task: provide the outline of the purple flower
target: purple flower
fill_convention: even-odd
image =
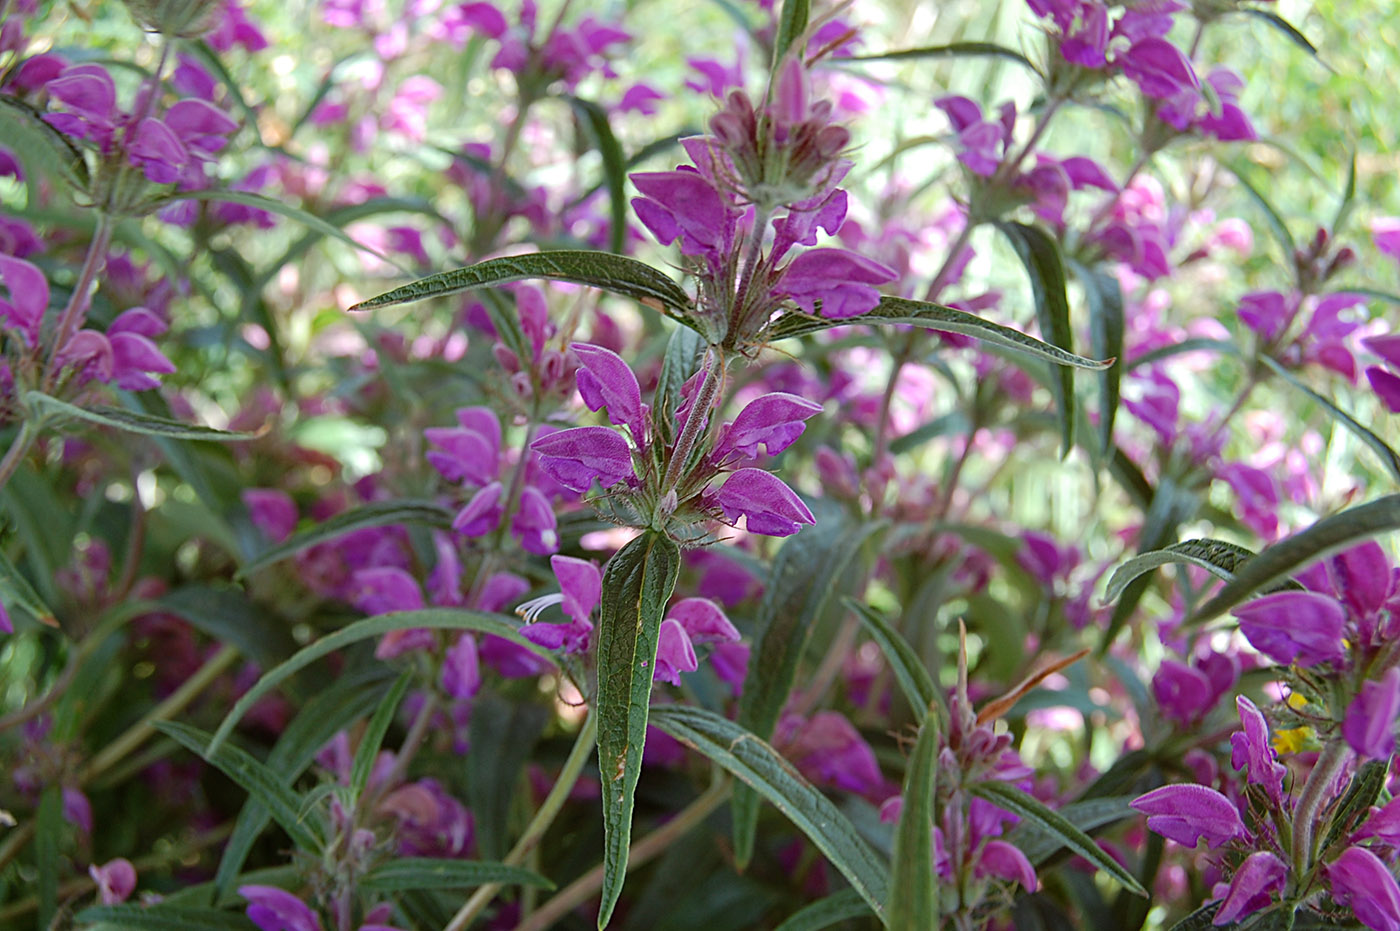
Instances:
[[[157,184],[171,184],[178,180],[189,159],[188,151],[173,131],[160,120],[148,117],[141,121],[133,135],[127,139],[126,149],[130,163],[141,169],[149,180]]]
[[[1038,886],[1037,878],[1033,867],[1025,855],[1015,846],[1005,841],[997,840],[990,840],[985,843],[978,857],[974,872],[978,879],[992,876],[1012,882],[1016,882],[1029,892],[1035,891]]]
[[[90,139],[105,152],[111,147],[117,118],[120,114],[116,107],[116,89],[111,77],[103,66],[93,64],[72,66],[65,69],[60,76],[47,84],[46,89],[52,99],[64,105],[65,111],[46,114],[44,119],[62,132],[79,139]]]
[[[1369,620],[1384,608],[1391,596],[1395,585],[1395,578],[1384,550],[1374,541],[1368,541],[1340,553],[1326,562],[1327,573],[1333,589],[1354,618]]]
[[[1248,834],[1233,803],[1219,792],[1201,785],[1168,785],[1141,796],[1131,803],[1131,807],[1147,815],[1147,827],[1156,833],[1189,847],[1195,847],[1201,838],[1205,838],[1209,847],[1215,848],[1232,840],[1247,838]]]
[[[1391,667],[1380,681],[1367,681],[1362,684],[1360,691],[1348,706],[1342,725],[1342,734],[1351,748],[1364,758],[1387,760],[1395,748],[1395,723],[1400,711],[1400,668]]]
[[[134,307],[120,314],[108,327],[106,337],[111,347],[113,363],[113,379],[118,388],[129,391],[150,390],[159,387],[160,381],[149,373],[170,374],[176,371],[174,364],[160,351],[152,340],[167,330],[165,323],[151,311],[143,307]]]
[[[676,686],[680,686],[680,673],[698,670],[698,661],[691,639],[678,621],[669,618],[661,622],[658,634],[658,644],[656,660],[653,676],[654,680],[668,682]]]
[[[62,801],[62,810],[64,818],[86,835],[91,835],[93,827],[93,815],[90,801],[80,789],[74,786],[64,786],[61,793]]]
[[[1185,664],[1171,659],[1164,659],[1151,683],[1154,698],[1164,715],[1174,722],[1184,727],[1189,727],[1200,719],[1214,704],[1218,697],[1204,673]]]
[[[1254,647],[1280,663],[1289,664],[1296,661],[1304,667],[1343,658],[1342,632],[1346,617],[1344,609],[1335,599],[1311,592],[1287,591],[1264,596],[1234,610],[1241,631]]]
[[[444,693],[456,699],[463,700],[472,698],[480,689],[481,680],[476,640],[470,633],[463,633],[458,639],[455,645],[447,650],[444,656],[441,677],[441,683]]]
[[[725,201],[706,178],[693,169],[683,168],[674,171],[632,173],[629,177],[643,196],[632,201],[638,218],[662,244],[669,244],[679,239],[682,254],[716,259],[728,253],[734,242],[739,211]]]
[[[0,632],[11,634],[15,631],[12,620],[3,602],[0,602]]]
[[[562,607],[564,613],[579,622],[586,622],[601,600],[601,573],[592,561],[555,555],[551,559],[551,566],[559,583],[563,598]]]
[[[786,731],[793,736],[782,742],[784,753],[808,779],[817,784],[878,798],[886,795],[885,784],[874,752],[847,718],[836,711],[820,711],[804,722],[795,716],[790,717],[780,725],[780,731]]]
[[[1260,710],[1245,696],[1237,696],[1236,702],[1241,722],[1242,730],[1231,735],[1232,756],[1231,764],[1237,771],[1248,766],[1248,783],[1263,785],[1275,806],[1282,807],[1283,797],[1283,782],[1288,769],[1278,761],[1269,743],[1269,732],[1267,724]]]
[[[733,423],[723,428],[710,459],[716,464],[724,462],[732,454],[751,459],[759,457],[759,445],[763,445],[768,456],[775,456],[792,444],[805,430],[805,420],[822,411],[821,406],[798,396],[783,392],[775,392],[761,396],[745,406]]]
[[[550,555],[559,549],[556,517],[548,500],[535,486],[526,486],[522,489],[518,508],[511,521],[511,531],[525,551],[538,555]]]
[[[718,605],[707,598],[694,597],[680,600],[670,607],[666,617],[678,621],[693,643],[701,644],[706,643],[734,642],[740,640],[740,634]]]
[[[460,408],[456,413],[459,428],[429,428],[424,431],[424,436],[441,450],[429,450],[425,457],[447,480],[481,486],[487,485],[497,477],[502,435],[499,419],[493,411],[485,407]]]
[[[35,266],[27,262],[0,254],[0,284],[9,291],[8,299],[0,295],[0,323],[18,331],[26,345],[33,346],[37,342],[43,317],[49,303],[49,286],[42,272]]]
[[[1119,59],[1125,75],[1136,84],[1144,95],[1156,99],[1167,100],[1181,95],[1198,93],[1200,84],[1190,62],[1183,53],[1168,41],[1159,37],[1148,37],[1137,42]]]
[[[291,497],[281,490],[252,488],[244,490],[240,497],[248,510],[253,524],[275,543],[281,543],[291,536],[298,519],[297,507]]]
[[[263,931],[322,931],[319,919],[309,906],[290,893],[272,886],[246,885],[239,887],[238,891],[249,903],[247,910],[248,918]]]
[[[1367,819],[1353,836],[1353,840],[1375,838],[1392,847],[1400,847],[1400,798],[1395,798],[1380,808],[1372,807]]]
[[[1241,298],[1238,313],[1240,319],[1266,341],[1271,342],[1279,338],[1295,310],[1284,295],[1275,291],[1248,293]]]
[[[1286,885],[1288,869],[1284,862],[1272,853],[1265,851],[1257,851],[1246,858],[1232,878],[1221,905],[1212,921],[1215,926],[1231,924],[1273,903],[1276,896]]]
[[[821,304],[820,315],[829,319],[841,319],[858,315],[873,309],[879,302],[881,294],[872,286],[894,280],[898,276],[894,270],[880,263],[844,249],[820,248],[806,251],[790,262],[774,289],[774,293],[789,297],[808,313],[817,313],[817,303]]]
[[[503,512],[502,498],[504,493],[502,484],[496,480],[479,489],[455,517],[452,524],[453,530],[467,537],[478,537],[489,533],[499,525]]]
[[[137,879],[136,871],[131,863],[123,858],[116,858],[101,866],[89,865],[88,873],[97,886],[99,902],[104,905],[112,905],[124,902],[134,891]]]
[[[1333,896],[1340,905],[1351,907],[1358,920],[1375,931],[1397,931],[1400,927],[1400,892],[1395,879],[1383,861],[1368,849],[1354,846],[1344,851],[1339,857],[1324,869]]]
[[[585,343],[574,343],[571,347],[581,362],[576,376],[578,390],[588,408],[595,412],[606,406],[610,422],[628,428],[639,448],[645,444],[645,422],[638,381],[631,369],[617,353],[603,347]]]
[[[746,516],[746,526],[750,532],[774,536],[787,536],[797,532],[803,524],[811,524],[815,522],[811,512],[791,488],[771,473],[755,468],[744,468],[732,473],[714,499],[727,523],[736,524],[740,516]]]
[[[178,138],[188,152],[198,158],[206,160],[211,159],[227,144],[227,136],[237,130],[238,124],[220,109],[202,99],[185,99],[173,104],[164,115],[163,122]]]
[[[537,455],[540,468],[561,485],[574,491],[587,492],[596,480],[605,489],[634,477],[631,451],[625,439],[611,428],[600,426],[567,429],[539,438],[530,447]]]
[[[1367,368],[1365,372],[1372,389],[1387,409],[1393,413],[1400,413],[1400,377],[1384,370],[1377,366],[1372,366]]]

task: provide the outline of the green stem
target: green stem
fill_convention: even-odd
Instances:
[[[1326,744],[1307,779],[1294,810],[1292,856],[1296,875],[1304,875],[1315,854],[1314,847],[1319,818],[1324,807],[1330,799],[1330,791],[1338,775],[1350,759],[1351,753],[1345,742],[1335,738]]]
[[[39,431],[31,417],[26,416],[20,425],[19,431],[0,463],[0,489],[3,489],[33,445],[38,436]]]
[[[408,767],[426,738],[433,718],[439,708],[436,693],[428,692],[395,758],[391,769],[381,783],[386,792],[399,784],[406,775]]]
[[[725,367],[723,355],[714,346],[707,350],[704,362],[705,376],[698,390],[682,433],[673,449],[662,484],[664,491],[673,490],[708,418],[719,384],[723,380]]]
[[[673,818],[634,844],[630,849],[627,861],[628,872],[659,855],[725,803],[731,793],[731,785],[728,779],[717,779],[707,790]],[[518,925],[514,931],[545,931],[596,894],[603,884],[605,870],[603,864],[599,864],[553,897],[527,919]]]
[[[591,707],[569,754],[553,787],[517,842],[503,859],[506,864],[517,865],[523,862],[535,849],[553,822],[575,786],[583,768],[593,754],[598,719]],[[443,931],[462,931],[492,901],[502,888],[502,884],[488,884],[478,889],[454,916]]]
[[[98,210],[96,226],[77,280],[68,302],[59,319],[49,357],[48,369],[45,373],[43,384],[46,391],[51,388],[59,373],[57,359],[61,351],[81,325],[89,306],[92,288],[105,263],[114,225],[105,212]]]

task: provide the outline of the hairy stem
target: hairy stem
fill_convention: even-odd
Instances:
[[[93,235],[89,243],[86,255],[68,302],[59,319],[49,357],[48,367],[43,382],[45,390],[51,389],[59,373],[58,357],[63,348],[80,327],[90,306],[91,292],[97,276],[105,265],[113,230],[112,222],[105,212],[99,210]]]
[[[1334,739],[1326,744],[1307,779],[1294,810],[1293,823],[1294,829],[1292,856],[1296,874],[1301,876],[1310,864],[1315,853],[1314,848],[1321,812],[1330,799],[1330,791],[1338,775],[1346,765],[1352,755],[1344,740]]]
[[[702,430],[707,423],[711,407],[725,372],[724,358],[720,351],[712,346],[707,352],[704,362],[705,375],[699,387],[682,433],[675,445],[661,486],[668,491],[674,488]]]

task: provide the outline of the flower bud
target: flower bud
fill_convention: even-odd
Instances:
[[[211,30],[222,11],[222,0],[123,0],[132,15],[147,31],[161,33],[176,38],[198,38]]]

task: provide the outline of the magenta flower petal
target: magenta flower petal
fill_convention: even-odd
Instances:
[[[1147,827],[1156,833],[1189,847],[1193,847],[1204,837],[1209,847],[1216,848],[1231,840],[1245,839],[1248,835],[1236,807],[1222,794],[1203,785],[1167,785],[1139,797],[1130,806],[1147,815]]]
[[[577,622],[586,623],[599,603],[601,596],[601,573],[593,561],[557,555],[551,557],[550,563],[558,581],[563,598],[562,611]]]
[[[425,607],[421,589],[417,581],[403,569],[389,566],[358,570],[354,576],[354,591],[351,600],[355,607],[369,615],[375,615],[401,611],[421,610]]]
[[[170,184],[178,180],[181,172],[189,160],[188,151],[173,131],[160,120],[148,117],[139,124],[133,137],[127,140],[126,149],[131,164],[141,169],[149,180],[157,184]]]
[[[1276,896],[1285,886],[1288,873],[1288,866],[1275,855],[1267,851],[1258,851],[1246,858],[1232,877],[1228,891],[1212,922],[1216,927],[1231,924],[1272,904]]]
[[[1380,931],[1394,931],[1400,927],[1400,890],[1393,875],[1382,860],[1366,848],[1354,846],[1347,849],[1334,861],[1323,869],[1333,896],[1341,905],[1351,907],[1357,918],[1368,927]]]
[[[99,901],[104,905],[114,905],[124,902],[135,889],[137,878],[136,872],[131,862],[123,858],[116,858],[101,866],[90,865],[88,869],[89,875],[97,885]]]
[[[821,406],[798,396],[783,392],[774,392],[760,397],[746,405],[734,421],[723,430],[710,459],[718,464],[734,453],[747,458],[757,458],[761,444],[770,456],[777,455],[793,443],[805,429],[804,421],[822,411]]]
[[[1342,726],[1342,734],[1351,748],[1364,758],[1387,760],[1395,748],[1395,722],[1400,713],[1400,668],[1391,667],[1380,681],[1363,682],[1359,693],[1349,705]]]
[[[811,524],[815,522],[811,512],[791,488],[770,473],[756,468],[744,468],[733,473],[715,497],[715,502],[721,510],[727,523],[736,523],[740,516],[746,517],[746,525],[750,532],[774,536],[787,536],[797,532],[803,524]]]
[[[1153,694],[1159,708],[1166,717],[1184,727],[1189,727],[1211,708],[1216,697],[1206,676],[1203,672],[1171,659],[1164,659],[1151,683]]]
[[[266,489],[253,488],[242,491],[241,498],[248,510],[253,524],[275,543],[281,543],[291,536],[298,520],[297,508],[292,498],[286,493],[277,489]]]
[[[653,678],[657,681],[666,681],[673,685],[680,686],[680,672],[688,672],[698,670],[698,660],[692,643],[685,630],[677,620],[667,619],[661,623],[658,635],[658,646]]]
[[[935,106],[944,111],[955,131],[960,133],[969,128],[983,122],[983,115],[980,106],[974,101],[966,97],[958,96],[947,96],[934,101]]]
[[[715,642],[732,642],[740,640],[740,634],[718,605],[709,599],[696,597],[683,599],[671,606],[666,616],[679,622],[694,643],[699,644]]]
[[[1256,599],[1234,610],[1241,631],[1254,647],[1281,664],[1296,662],[1305,667],[1343,658],[1342,632],[1346,617],[1343,606],[1334,599],[1317,593],[1301,591],[1285,591]]]
[[[1138,86],[1144,95],[1157,99],[1166,100],[1180,95],[1184,92],[1199,92],[1200,82],[1188,58],[1167,40],[1159,37],[1149,37],[1136,42],[1120,59],[1124,73]]]
[[[566,429],[538,439],[530,446],[537,455],[540,467],[551,477],[570,490],[586,492],[596,480],[602,487],[607,488],[633,477],[631,450],[623,437],[611,428],[597,426]]]
[[[1373,391],[1389,411],[1393,413],[1400,413],[1400,377],[1375,366],[1366,368],[1365,373]],[[0,302],[0,312],[3,312],[3,302]]]
[[[694,171],[678,170],[666,172],[638,172],[628,176],[644,197],[633,201],[639,218],[663,245],[679,239],[682,254],[698,256],[716,256],[727,251],[733,240],[738,213],[736,209],[726,204],[719,194],[703,176]]]
[[[176,371],[174,364],[146,337],[135,332],[108,333],[113,359],[113,374],[118,388],[131,391],[148,390],[159,386],[159,381],[147,373],[169,374]]]
[[[1245,696],[1237,696],[1236,703],[1243,729],[1231,736],[1232,753],[1231,764],[1238,771],[1248,766],[1248,783],[1263,785],[1274,804],[1281,807],[1283,802],[1283,782],[1288,770],[1283,764],[1278,762],[1269,742],[1269,732],[1267,724],[1260,710]]]
[[[511,531],[525,551],[538,555],[548,555],[558,551],[559,545],[556,516],[548,500],[536,487],[527,486],[522,489],[519,504],[511,523]]]
[[[172,105],[163,117],[165,124],[189,151],[206,158],[213,156],[227,144],[227,136],[238,130],[238,124],[221,110],[212,104],[200,99],[184,99]]]
[[[622,426],[627,426],[639,447],[644,443],[645,425],[638,381],[630,367],[617,353],[603,347],[585,343],[575,343],[570,346],[582,364],[577,373],[577,387],[586,405],[594,412],[606,406],[610,422]]]
[[[33,346],[38,338],[43,317],[49,303],[49,286],[42,272],[35,265],[0,253],[0,283],[8,293],[8,298],[0,295],[0,322],[20,332],[28,345]]]
[[[445,693],[453,698],[461,700],[470,699],[480,690],[481,678],[476,640],[470,633],[463,633],[458,639],[455,645],[447,650],[443,658],[441,684]]]
[[[1385,552],[1376,541],[1368,541],[1344,551],[1327,561],[1327,572],[1333,588],[1355,617],[1367,617],[1381,610],[1391,596],[1394,584],[1394,575]]]
[[[1388,364],[1396,369],[1400,369],[1400,333],[1393,333],[1364,339],[1360,342],[1366,349],[1380,357]]]
[[[168,328],[165,322],[152,311],[144,307],[134,307],[118,315],[107,328],[108,337],[121,333],[132,333],[153,340],[166,332]]]
[[[1032,892],[1037,889],[1038,883],[1034,868],[1025,855],[1016,847],[1008,842],[997,840],[991,840],[986,842],[979,856],[975,869],[975,875],[979,878],[992,876],[1012,882],[1017,882],[1025,889]]]
[[[238,892],[249,902],[247,913],[249,919],[263,931],[321,931],[321,924],[314,911],[301,900],[284,890],[272,886],[246,885],[238,888]]]
[[[467,537],[478,537],[493,531],[499,525],[503,512],[503,487],[500,482],[494,481],[480,488],[455,517],[452,524],[453,530]]]
[[[790,262],[774,288],[774,293],[790,297],[808,313],[816,313],[819,302],[822,316],[832,319],[846,318],[867,312],[879,303],[880,295],[873,285],[889,282],[897,276],[894,270],[880,263],[844,249],[822,248],[808,250]]]

